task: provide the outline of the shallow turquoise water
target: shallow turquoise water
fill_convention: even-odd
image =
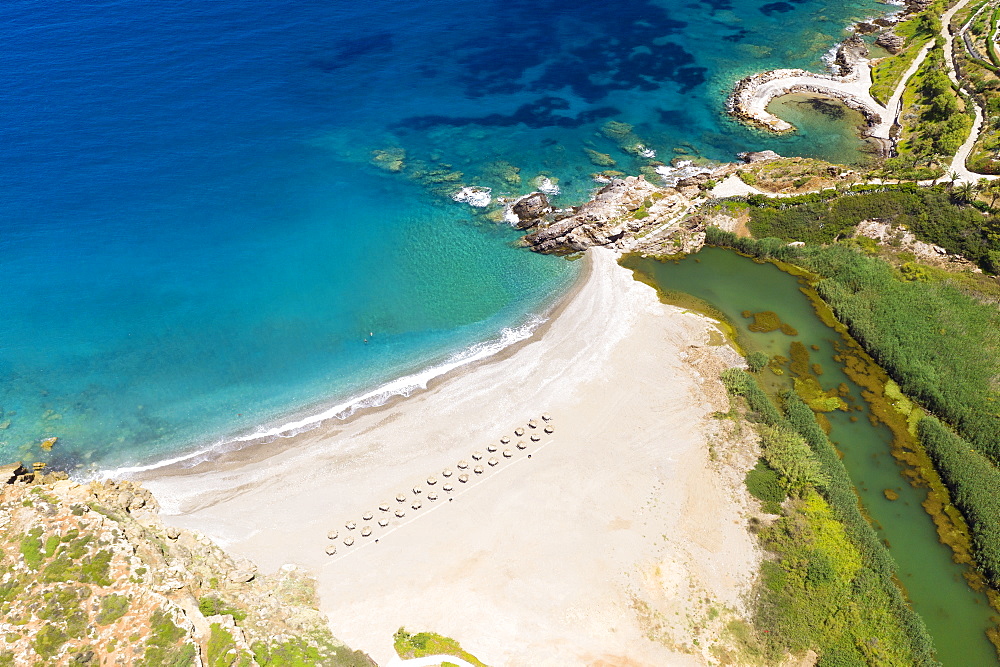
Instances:
[[[397,377],[441,364],[484,340],[503,344],[573,280],[575,265],[513,249],[514,231],[449,198],[459,185],[489,185],[496,195],[526,193],[539,173],[559,181],[559,205],[577,203],[595,186],[586,147],[610,155],[619,170],[633,172],[650,163],[598,131],[610,119],[635,125],[633,137],[666,161],[677,155],[729,160],[739,151],[772,148],[787,154],[818,155],[832,129],[817,126],[796,137],[768,138],[728,120],[723,99],[736,78],[773,66],[822,67],[820,59],[850,20],[887,10],[872,0],[805,0],[800,2],[642,1],[614,7],[591,0],[487,3],[429,0],[419,3],[182,2],[154,4],[123,0],[89,3],[11,1],[0,5],[4,122],[0,132],[0,285],[4,296],[0,348],[0,458],[50,459],[63,467],[146,463],[276,426],[332,407]],[[404,150],[406,168],[395,174],[372,165],[373,149]],[[50,435],[60,438],[51,455],[39,451],[38,443]],[[452,174],[429,190],[426,173]]]

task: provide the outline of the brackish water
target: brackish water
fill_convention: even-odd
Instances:
[[[947,667],[999,665],[996,651],[985,635],[994,614],[984,594],[973,591],[962,577],[967,568],[953,563],[951,549],[939,542],[934,524],[921,505],[927,490],[911,486],[901,475],[902,469],[890,452],[891,432],[883,424],[873,426],[859,387],[844,373],[842,365],[834,360],[837,344],[843,345],[841,335],[822,322],[808,297],[800,289],[804,283],[770,263],[758,263],[731,251],[709,247],[678,262],[632,257],[625,264],[653,281],[671,302],[690,306],[694,296],[735,327],[739,342],[747,351],[760,350],[768,354],[788,357],[792,340],[820,349],[811,351],[811,362],[821,365],[819,380],[824,389],[836,389],[841,382],[849,386],[853,405],[859,405],[863,411],[825,413],[831,424],[830,439],[836,444],[867,513],[898,564],[898,575],[916,611],[922,616],[935,643],[940,661]],[[797,335],[751,332],[747,326],[754,321],[741,316],[746,309],[753,312],[772,311],[798,331]],[[900,498],[891,502],[885,495],[886,488],[897,492]]]
[[[590,148],[627,173],[653,165],[631,145],[639,140],[666,163],[676,156],[732,160],[739,151],[765,149],[850,163],[860,155],[849,130],[807,113],[796,134],[772,138],[732,122],[724,115],[724,98],[737,78],[777,66],[823,69],[822,57],[851,21],[892,9],[873,0],[706,1],[638,0],[612,6],[595,0],[366,2],[140,1],[9,0],[1,4],[0,236],[0,459],[50,460],[64,466],[142,464],[261,432],[325,411],[350,411],[353,398],[395,381],[364,402],[414,390],[427,378],[397,379],[486,353],[527,334],[537,314],[574,280],[576,265],[512,249],[513,230],[450,196],[463,185],[489,186],[495,196],[529,192],[538,174],[558,181],[557,205],[580,203],[594,186]],[[634,125],[632,132],[609,136],[600,129],[609,120]],[[59,437],[51,453],[38,450],[41,440]],[[394,158],[373,164],[374,150],[385,150]]]

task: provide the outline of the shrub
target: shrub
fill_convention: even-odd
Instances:
[[[110,594],[102,599],[99,611],[95,618],[95,622],[100,625],[108,625],[116,621],[120,618],[127,612],[130,602],[128,597],[116,594]]]
[[[35,527],[22,536],[20,543],[20,551],[28,567],[33,570],[37,570],[45,558],[42,551],[42,542],[40,538],[43,530],[39,527]]]
[[[760,351],[754,351],[746,356],[746,361],[750,372],[757,373],[767,366],[769,359],[768,355]]]
[[[762,501],[762,510],[771,514],[781,514],[781,504],[786,497],[786,492],[779,475],[762,460],[758,460],[757,466],[746,474],[745,481],[748,490],[753,496]]]

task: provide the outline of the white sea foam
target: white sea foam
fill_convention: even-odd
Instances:
[[[482,208],[487,206],[492,202],[491,189],[487,187],[475,186],[468,186],[462,188],[451,197],[455,202],[464,202],[474,207]]]
[[[540,176],[535,180],[535,184],[538,190],[543,193],[550,196],[559,195],[561,191],[558,185],[549,178],[548,177]]]
[[[319,413],[272,427],[266,427],[249,434],[218,442],[194,451],[146,465],[121,467],[98,472],[99,478],[117,478],[178,464],[191,467],[223,453],[238,450],[255,441],[271,442],[278,438],[288,438],[316,428],[325,421],[332,419],[345,420],[362,409],[382,406],[396,396],[408,397],[417,390],[426,389],[430,381],[463,366],[489,358],[506,348],[531,337],[540,325],[547,321],[543,317],[535,315],[522,325],[503,329],[495,338],[475,344],[449,357],[440,364],[382,385],[370,391],[337,404]]]
[[[695,175],[711,173],[713,168],[694,165],[690,160],[678,160],[674,166],[666,165],[657,166],[655,170],[663,179],[664,183],[668,186],[675,186],[680,181],[684,179]]]
[[[648,148],[641,144],[637,144],[635,148],[639,156],[645,158],[649,159],[653,159],[657,156],[655,150]]]
[[[511,225],[517,225],[520,221],[520,217],[512,210],[512,205],[508,205],[505,209],[503,218],[505,222]]]

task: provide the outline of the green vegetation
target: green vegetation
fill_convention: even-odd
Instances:
[[[886,104],[894,89],[921,49],[928,41],[937,37],[940,32],[941,24],[938,18],[948,4],[943,0],[935,0],[926,11],[894,27],[894,31],[907,40],[907,47],[899,54],[881,59],[874,66],[872,71],[873,83],[871,90],[872,96],[882,104]]]
[[[223,615],[231,615],[237,621],[241,621],[245,619],[247,615],[245,611],[225,602],[216,596],[211,595],[203,597],[199,600],[199,609],[204,616]]]
[[[830,243],[839,237],[850,234],[861,220],[876,219],[908,228],[920,240],[941,246],[951,253],[962,255],[992,273],[1000,272],[1000,217],[992,214],[986,215],[972,205],[975,188],[967,195],[962,188],[949,192],[944,185],[926,188],[908,185],[880,191],[852,191],[850,196],[820,196],[761,201],[754,197],[747,198],[751,204],[749,229],[756,238],[775,237],[788,240],[816,243]]]
[[[948,76],[943,48],[939,45],[931,49],[918,71],[908,83],[903,101],[906,111],[903,132],[899,146],[899,156],[885,160],[883,171],[885,176],[905,178],[937,178],[944,174],[943,159],[955,154],[970,132],[974,119],[966,112],[965,103],[954,89]]]
[[[20,545],[20,551],[28,567],[33,570],[37,570],[45,558],[42,552],[42,542],[40,538],[42,531],[41,527],[33,528],[21,538]]]
[[[790,494],[781,517],[772,525],[758,528],[760,541],[775,557],[762,565],[755,614],[755,626],[767,630],[760,638],[767,662],[776,663],[787,650],[797,655],[813,649],[820,654],[818,665],[935,665],[932,644],[921,619],[911,610],[894,581],[894,562],[860,511],[851,481],[832,444],[817,423],[814,413],[794,392],[783,395],[784,413],[777,408],[753,376],[739,369],[727,369],[722,378],[730,392],[746,401],[748,421],[757,425],[768,466],[760,464],[747,476],[747,486],[756,497],[768,496],[775,505],[778,494]],[[776,461],[781,468],[769,467]]]
[[[981,303],[946,281],[910,282],[898,279],[891,266],[881,259],[866,256],[843,244],[821,247],[790,247],[776,239],[742,239],[724,231],[709,229],[708,243],[730,247],[755,257],[777,259],[801,266],[821,276],[815,288],[853,335],[905,392],[956,428],[961,436],[995,463],[1000,461],[1000,389],[995,378],[1000,377],[1000,314],[994,306]]]
[[[749,330],[756,332],[768,333],[779,329],[784,335],[794,336],[798,333],[795,329],[786,323],[781,322],[780,317],[772,311],[763,311],[756,313],[751,313],[754,322],[748,326]]]
[[[180,642],[186,635],[184,630],[175,625],[170,615],[158,608],[152,615],[150,623],[150,635],[145,642],[145,651],[142,659],[139,663],[140,667],[187,667],[193,663],[196,653],[195,645]]]
[[[979,565],[993,586],[1000,587],[1000,496],[996,493],[1000,486],[1000,470],[967,442],[950,431],[935,418],[926,417],[919,422],[918,431],[921,442],[927,450],[951,493],[954,501],[967,520],[971,534],[975,555]]]
[[[757,373],[767,366],[769,358],[765,353],[758,351],[754,351],[746,356],[746,361],[750,372]]]
[[[778,259],[804,267],[820,276],[815,288],[863,347],[899,384],[885,383],[885,399],[906,416],[894,425],[883,410],[879,415],[901,437],[911,440],[916,433],[929,459],[922,463],[916,444],[905,442],[893,454],[924,471],[920,473],[931,488],[925,507],[937,523],[940,539],[954,549],[957,561],[974,563],[993,587],[1000,587],[1000,505],[995,496],[1000,484],[1000,345],[1000,315],[994,305],[982,303],[945,280],[912,282],[898,276],[886,262],[861,254],[844,245],[792,248],[774,239],[751,240],[712,230],[709,236],[712,243],[736,248],[755,257]],[[919,419],[922,414],[905,396],[912,396],[959,432],[955,434],[934,418]],[[970,572],[967,576],[975,587],[984,583]],[[817,451],[800,422],[795,425]],[[1000,637],[990,635],[996,644]]]
[[[130,602],[126,596],[115,594],[110,594],[101,600],[100,608],[94,622],[100,625],[107,625],[115,622],[127,612]]]
[[[268,644],[261,642],[255,643],[252,648],[255,660],[262,667],[371,667],[371,663],[363,651],[354,651],[342,646],[335,646],[329,642],[329,637],[316,633],[312,633],[305,637],[286,638],[282,641],[275,641]]]
[[[761,458],[754,469],[747,473],[745,480],[746,487],[752,495],[762,501],[762,511],[772,514],[781,514],[781,504],[787,496],[786,490],[779,474],[769,467],[765,461]]]
[[[253,663],[253,659],[249,653],[239,650],[232,634],[219,623],[212,623],[211,631],[206,650],[206,667],[250,667]]]
[[[978,173],[995,174],[1000,170],[1000,105],[1000,70],[997,49],[993,39],[1000,13],[996,7],[989,11],[984,11],[970,26],[969,33],[979,56],[986,52],[988,60],[972,55],[965,48],[955,48],[956,64],[960,72],[963,86],[984,110],[984,124],[980,135],[967,161],[967,167]],[[962,40],[957,40],[955,45],[962,47]],[[962,25],[961,21],[955,21],[952,26]]]
[[[54,625],[50,624],[46,624],[39,632],[33,643],[33,647],[38,654],[44,658],[49,658],[54,657],[69,638],[61,629]]]
[[[451,655],[465,660],[470,663],[479,667],[487,667],[483,663],[463,649],[457,641],[434,633],[424,632],[411,635],[402,627],[394,634],[394,647],[398,655],[405,659],[435,655]]]

